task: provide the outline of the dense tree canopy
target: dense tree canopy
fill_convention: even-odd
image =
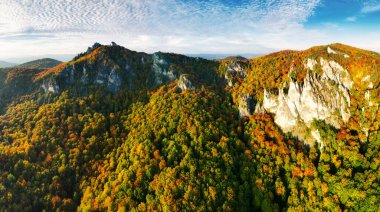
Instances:
[[[170,67],[176,72],[195,74],[196,89],[182,90],[177,87],[178,79],[159,86],[146,87],[147,79],[137,78],[136,82],[142,84],[138,89],[123,88],[117,93],[110,92],[102,86],[88,85],[86,93],[82,93],[82,88],[70,87],[57,94],[41,92],[19,82],[35,83],[30,76],[40,80],[46,75],[64,69],[64,64],[48,71],[23,69],[13,70],[0,70],[0,76],[21,87],[17,95],[6,94],[11,88],[8,82],[0,81],[0,104],[4,111],[0,117],[0,210],[9,211],[74,211],[118,211],[283,211],[378,211],[380,203],[380,134],[379,127],[380,114],[378,105],[370,106],[364,95],[368,88],[354,77],[356,88],[352,90],[351,119],[338,130],[320,120],[314,120],[312,124],[318,130],[324,143],[323,149],[318,143],[308,145],[289,134],[285,134],[274,122],[272,114],[256,114],[240,119],[236,99],[241,92],[250,91],[258,102],[262,97],[263,87],[274,89],[287,80],[290,67],[294,67],[294,79],[302,82],[305,72],[303,63],[305,58],[315,56],[332,57],[350,71],[353,76],[368,74],[373,78],[370,100],[375,103],[380,101],[378,69],[380,57],[376,54],[336,44],[334,48],[350,54],[353,59],[349,62],[338,55],[326,55],[321,46],[302,52],[287,51],[247,61],[247,78],[237,80],[233,88],[222,87],[220,78],[232,61],[209,62],[199,59],[195,62],[182,56],[169,54],[168,59],[174,63],[182,61]],[[81,55],[70,66],[81,61],[94,60],[94,52]],[[111,63],[117,63],[116,49]]]

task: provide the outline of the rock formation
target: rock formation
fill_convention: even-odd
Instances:
[[[227,66],[227,70],[225,74],[225,80],[227,81],[227,85],[230,87],[233,87],[235,82],[235,78],[237,77],[244,78],[248,75],[247,74],[245,70],[247,66],[244,62],[239,61],[235,61],[233,62]]]
[[[179,79],[177,84],[178,88],[180,88],[182,90],[190,90],[194,89],[194,88],[190,80],[188,75],[182,74],[184,75],[181,75]]]
[[[54,79],[50,79],[48,80],[44,80],[42,84],[42,86],[41,86],[45,93],[46,92],[51,92],[55,94],[59,93],[59,87]]]
[[[252,114],[253,111],[255,107],[255,103],[254,98],[249,94],[245,94],[247,95],[242,95],[240,96],[239,109],[239,115],[242,119],[242,117],[246,117]]]
[[[173,81],[177,78],[176,77],[173,72],[169,70],[169,63],[163,58],[161,53],[158,52],[153,54],[153,63],[152,70],[155,75],[155,81],[156,85],[160,85],[164,83],[166,81]]]
[[[283,88],[279,88],[278,95],[273,94],[265,89],[264,94],[263,107],[268,112],[274,114],[276,124],[280,126],[284,132],[293,132],[300,122],[305,123],[308,128],[314,120],[322,120],[331,125],[339,129],[342,122],[347,122],[350,117],[350,89],[354,85],[347,70],[334,61],[328,61],[322,58],[319,64],[324,72],[321,75],[313,71],[317,64],[316,60],[308,59],[305,65],[309,70],[304,80],[302,85],[290,79],[288,91],[286,95]],[[318,141],[319,139],[317,131],[312,131],[312,136]]]

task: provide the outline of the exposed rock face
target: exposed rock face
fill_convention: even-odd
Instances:
[[[102,64],[95,67],[92,65],[85,63],[79,65],[77,64],[70,66],[65,67],[58,75],[53,75],[43,80],[42,87],[45,92],[49,92],[58,93],[63,89],[70,86],[84,85],[91,84],[106,85],[109,91],[114,93],[118,91],[122,84],[122,80],[118,73],[119,72],[117,68]]]
[[[237,62],[233,62],[228,68],[227,71],[230,72],[236,72],[242,75],[242,76],[246,76],[246,73],[244,71],[246,67],[245,66],[242,62],[235,61]]]
[[[182,74],[184,75],[181,75],[177,84],[178,88],[180,88],[182,90],[190,90],[194,89],[194,88],[190,80],[189,81],[188,75]]]
[[[112,69],[112,70],[109,75],[108,78],[108,88],[111,92],[116,93],[120,88],[122,80],[121,79],[116,70],[117,69]]]
[[[114,93],[119,91],[123,83],[125,76],[130,75],[132,79],[135,76],[131,73],[127,73],[130,68],[126,71],[121,68],[121,64],[125,64],[128,62],[121,60],[120,65],[119,65],[105,55],[99,55],[95,60],[91,59],[75,62],[74,64],[65,66],[58,74],[53,74],[48,76],[44,78],[41,86],[45,92],[50,92],[57,93],[70,87],[78,87],[79,89],[83,89],[83,93],[86,93],[86,85],[98,85],[105,86],[110,92]],[[113,48],[118,48],[117,46],[113,46]]]
[[[322,58],[321,57],[320,62],[320,63],[324,72],[322,76],[322,78],[330,79],[330,80],[334,81],[338,84],[342,85],[346,88],[351,89],[353,85],[353,81],[351,79],[350,75],[347,70],[346,70],[340,65],[334,61],[328,61]]]
[[[168,53],[162,53],[160,52],[149,55],[144,53],[134,52],[116,45],[114,42],[111,46],[100,46],[97,44],[89,48],[88,52],[78,55],[75,60],[65,64],[61,67],[57,67],[57,69],[46,71],[50,74],[46,74],[40,82],[43,87],[45,92],[53,92],[57,93],[70,88],[76,87],[77,93],[84,95],[89,92],[88,88],[97,87],[107,88],[110,92],[115,93],[123,89],[136,89],[148,87],[149,88],[172,82],[178,79],[179,81],[178,87],[184,90],[192,89],[195,87],[194,83],[218,83],[223,80],[213,71],[217,66],[217,62],[196,58],[190,58],[185,56]],[[55,82],[54,86],[47,83],[49,82]],[[239,66],[233,66],[234,69],[239,69]]]
[[[105,46],[96,43],[93,47],[89,47],[87,52],[79,54],[71,61],[42,72],[36,79],[38,83],[37,87],[43,87],[43,91],[57,93],[74,88],[77,95],[85,95],[99,89],[103,91],[105,87],[109,92],[116,93],[122,90],[126,90],[133,91],[149,89],[166,84],[170,84],[179,79],[178,87],[183,90],[193,89],[199,87],[198,84],[203,84],[207,86],[220,85],[225,81],[216,71],[219,65],[218,61],[210,61],[205,59],[189,57],[172,53],[165,53],[159,52],[152,54],[132,51],[123,47],[119,46],[115,43]],[[241,67],[238,65],[230,67],[235,70],[240,71]],[[55,82],[54,86],[47,83]]]
[[[314,119],[323,120],[327,123],[339,128],[342,121],[347,122],[350,117],[350,110],[349,112],[350,100],[349,89],[352,87],[353,83],[347,70],[334,61],[327,61],[321,58],[320,62],[323,72],[321,76],[316,73],[309,71],[302,85],[290,80],[289,86],[287,95],[284,93],[284,89],[280,88],[277,95],[265,90],[263,104],[264,109],[269,112],[275,114],[275,122],[282,128],[284,132],[292,132],[299,122],[303,122],[309,127]],[[315,60],[309,59],[305,65],[308,69],[313,70],[315,65],[317,65]],[[319,133],[315,131],[311,134],[317,141],[320,140]]]
[[[367,89],[373,89],[374,87],[373,82],[371,80],[371,75],[366,75],[366,76],[362,78],[362,82],[367,83]]]
[[[89,80],[88,78],[89,78],[86,66],[84,66],[82,72],[81,81],[83,84],[87,84]]]
[[[329,47],[327,47],[327,50],[328,54],[339,54],[337,52]]]
[[[349,58],[350,56],[346,54],[342,53],[332,49],[331,47],[327,47],[327,50],[328,54],[334,54],[343,55],[345,59],[346,58]]]
[[[314,67],[318,64],[316,60],[314,59],[312,59],[308,58],[306,65],[310,70],[314,70]]]
[[[321,144],[320,148],[323,149],[324,145],[323,140],[322,142],[321,136],[318,129],[313,129],[311,132],[311,136],[319,143]]]
[[[55,94],[58,94],[60,90],[58,84],[57,86],[57,82],[53,79],[49,79],[51,80],[44,80],[42,84],[42,86],[41,86],[45,93],[46,92],[51,92]]]
[[[169,70],[169,63],[164,59],[160,53],[154,53],[153,56],[153,63],[152,70],[155,75],[155,82],[157,85],[161,85],[162,84],[166,81],[173,81],[177,78],[176,77],[173,72]]]
[[[244,63],[240,61],[234,61],[234,62],[230,64],[227,68],[227,72],[225,74],[225,78],[229,87],[233,87],[235,82],[235,80],[233,80],[237,77],[243,78],[247,77],[247,74],[245,70],[247,65]]]
[[[240,118],[250,116],[252,113],[255,107],[255,103],[254,98],[249,94],[245,94],[247,95],[242,95],[240,96],[239,109],[239,114]]]
[[[258,103],[257,103],[255,107],[254,114],[265,114],[266,112],[266,111],[263,106],[262,104]]]

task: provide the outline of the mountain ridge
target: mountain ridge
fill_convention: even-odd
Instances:
[[[376,66],[377,53],[363,50],[338,43],[329,45],[312,47],[303,51],[286,50],[251,59],[231,57],[218,61],[211,61],[199,58],[193,58],[178,54],[157,52],[152,54],[132,51],[116,44],[106,45],[96,43],[85,52],[80,54],[71,61],[49,68],[34,72],[33,81],[41,86],[43,91],[58,94],[67,89],[73,89],[86,96],[92,88],[102,87],[112,93],[136,90],[146,92],[155,87],[174,82],[179,89],[192,89],[203,86],[213,86],[221,91],[225,88],[231,92],[234,104],[238,106],[241,117],[248,116],[254,113],[275,113],[281,110],[288,111],[277,114],[276,123],[280,125],[285,132],[291,131],[301,139],[312,143],[320,140],[317,133],[310,128],[312,119],[297,124],[304,125],[306,130],[312,130],[315,136],[309,136],[304,133],[292,131],[289,127],[289,119],[305,118],[310,115],[297,116],[301,109],[298,102],[303,100],[290,100],[301,96],[301,90],[312,89],[317,96],[313,96],[316,105],[323,101],[323,107],[318,106],[319,113],[312,117],[331,120],[330,124],[339,128],[341,121],[347,122],[350,116],[350,98],[361,98],[352,96],[347,83],[358,85],[365,89],[366,84],[370,82],[371,87],[378,87],[380,83],[378,74],[375,70],[370,73],[362,73],[357,58],[370,62],[376,62],[371,66]],[[331,82],[340,84],[340,91],[332,96],[328,93],[322,94],[324,89],[330,86]],[[286,108],[277,108],[278,104],[282,105],[283,99],[287,96],[288,88],[291,93],[287,104]],[[337,110],[345,111],[338,117],[332,116]],[[264,79],[258,80],[256,73],[268,72],[261,75]],[[337,106],[332,108],[332,103],[328,101],[342,102]],[[368,76],[373,76],[377,81],[367,81]],[[311,87],[307,88],[303,85],[311,82]],[[327,78],[322,82],[319,78],[321,77]],[[345,77],[347,78],[343,84],[341,80]],[[334,87],[328,89],[334,93]],[[370,91],[365,90],[367,97]],[[350,73],[346,70],[356,70]],[[318,86],[321,88],[315,93]],[[320,113],[329,115],[321,116]]]
[[[88,211],[92,210],[193,211],[249,211],[314,210],[329,211],[354,210],[377,211],[380,204],[378,184],[380,164],[380,109],[380,56],[375,53],[340,44],[313,47],[303,51],[283,51],[247,60],[233,58],[217,61],[159,52],[152,54],[134,52],[114,43],[106,45],[96,44],[69,62],[48,69],[13,68],[0,70],[0,209],[13,211]]]
[[[0,61],[0,68],[7,68],[17,65],[17,64],[4,61]]]
[[[41,58],[43,59],[39,59],[23,63],[14,67],[21,68],[37,68],[41,69],[52,68],[62,63],[63,62],[50,58]]]

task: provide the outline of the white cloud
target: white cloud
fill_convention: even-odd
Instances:
[[[317,35],[321,35],[319,31],[304,29],[303,24],[314,11],[319,4],[321,0],[241,0],[237,1],[215,0],[195,0],[191,1],[177,0],[40,0],[1,0],[0,7],[0,58],[14,57],[20,54],[31,55],[51,53],[71,54],[86,50],[87,46],[94,42],[108,43],[114,41],[129,48],[141,51],[153,52],[158,50],[185,53],[262,53],[273,49],[292,48],[304,48],[321,40]]]
[[[346,21],[350,22],[354,22],[358,19],[357,18],[356,16],[350,16],[352,17],[348,17],[347,16]]]
[[[363,7],[361,11],[363,13],[370,13],[379,12],[380,10],[380,3],[377,2],[376,4],[368,4]]]
[[[2,28],[1,33],[24,32],[72,32],[125,33],[134,34],[142,31],[146,33],[162,34],[200,31],[204,33],[223,28],[257,27],[266,26],[265,29],[275,29],[284,27],[290,22],[304,22],[317,5],[320,0],[283,0],[279,1],[269,0],[265,1],[257,0],[243,0],[230,3],[223,0],[211,0],[207,1],[197,0],[192,1],[172,0],[75,0],[41,0],[37,1],[31,0],[3,0],[0,4],[0,20],[4,20],[9,29]]]

